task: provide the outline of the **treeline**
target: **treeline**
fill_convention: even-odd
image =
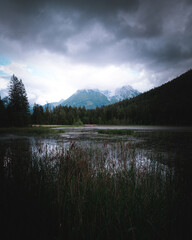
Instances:
[[[192,125],[192,97],[191,93],[192,85],[192,70],[189,71],[171,81],[131,99],[122,101],[111,105],[89,110],[84,109],[86,108],[78,108],[63,106],[56,107],[52,110],[47,106],[45,110],[40,106],[36,105],[32,116],[32,120],[34,123],[55,124],[73,124],[77,123],[92,124],[117,124],[121,125],[134,124],[159,125]]]
[[[94,109],[90,109],[86,110],[85,107],[58,106],[52,109],[47,105],[44,109],[41,105],[35,104],[33,107],[33,113],[29,114],[29,106],[26,93],[22,81],[20,81],[14,75],[11,80],[11,87],[9,93],[9,97],[5,99],[0,99],[0,107],[1,117],[0,122],[1,126],[23,126],[29,124],[46,124],[69,125],[73,124],[77,125],[86,124],[110,124],[119,125],[136,124],[159,125],[192,125],[192,117],[191,113],[192,109],[192,99],[191,95],[192,83],[192,70],[189,71],[177,78],[157,88],[153,89],[134,98],[122,101],[118,103]]]
[[[192,70],[185,73],[171,81],[151,90],[140,95],[134,98],[129,100],[125,100],[119,103],[112,105],[108,107],[108,111],[113,113],[112,118],[116,116],[127,124],[137,124],[170,125],[192,125],[192,113],[191,115],[192,107],[192,97],[191,93],[192,85]]]
[[[61,105],[51,109],[48,104],[44,109],[41,105],[35,104],[33,108],[33,113],[31,117],[32,123],[35,124],[49,124],[64,125],[68,125],[97,124],[124,124],[124,122],[120,119],[115,118],[111,118],[112,114],[111,109],[104,107],[93,109],[85,109],[85,107],[81,107],[61,106]]]

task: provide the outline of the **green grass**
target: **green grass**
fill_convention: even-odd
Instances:
[[[80,125],[63,125],[53,126],[49,126],[43,125],[45,126],[33,127],[14,127],[4,128],[0,128],[0,135],[7,134],[14,134],[22,136],[28,135],[27,136],[49,135],[52,135],[60,133],[65,133],[66,131],[65,127],[66,128],[76,127],[80,127]],[[62,129],[55,129],[57,128],[61,128]],[[62,128],[60,127],[63,127],[63,130]]]
[[[98,133],[102,134],[106,134],[119,135],[132,135],[134,134],[134,130],[128,129],[100,129],[99,128]]]
[[[13,134],[21,136],[27,136],[50,135],[61,133],[63,133],[66,131],[63,129],[55,129],[52,127],[26,127],[22,128],[0,128],[0,135],[9,134]]]
[[[161,165],[152,160],[147,166],[137,166],[136,157],[136,150],[128,144],[120,143],[111,151],[107,143],[104,143],[101,149],[94,146],[78,146],[75,142],[71,143],[68,149],[54,150],[49,151],[47,147],[43,148],[37,141],[36,146],[37,152],[32,153],[30,142],[21,140],[8,143],[0,141],[0,182],[2,191],[1,204],[2,209],[1,216],[5,233],[5,239],[47,239],[128,239],[136,240],[145,239],[177,239],[180,233],[182,237],[185,230],[181,224],[189,217],[190,202],[187,202],[182,192],[183,188],[179,185],[181,178],[177,177],[173,171],[162,169]]]

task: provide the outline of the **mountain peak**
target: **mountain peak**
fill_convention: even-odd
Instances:
[[[108,99],[112,103],[113,103],[124,100],[125,99],[129,99],[136,96],[140,94],[140,92],[134,89],[129,85],[125,85],[120,88],[118,88],[114,90],[108,91],[110,90],[102,91],[102,92]]]
[[[83,89],[77,90],[74,94],[64,101],[64,99],[61,103],[61,101],[56,105],[60,105],[64,106],[65,105],[75,107],[81,107],[85,106],[85,108],[90,109],[96,109],[94,108],[112,104],[122,100],[131,98],[136,96],[140,94],[137,90],[134,89],[130,86],[128,85],[123,87],[112,90],[104,90],[102,91],[98,89]],[[52,105],[56,106],[55,102]]]
[[[120,87],[122,88],[117,88],[115,91],[116,99],[117,97],[118,101],[124,100],[125,99],[129,99],[135,97],[140,94],[140,92],[132,88],[131,86],[127,85],[125,86]]]
[[[77,90],[75,93],[75,94],[84,93],[88,93],[97,92],[101,92],[97,89],[79,89],[81,90]]]

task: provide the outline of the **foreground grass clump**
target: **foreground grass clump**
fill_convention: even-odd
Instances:
[[[7,239],[16,239],[19,235],[19,239],[134,239],[173,239],[184,232],[180,224],[183,220],[183,216],[178,210],[178,206],[184,206],[180,196],[178,183],[173,172],[154,162],[148,162],[147,164],[137,163],[135,149],[130,148],[130,144],[119,143],[113,150],[107,143],[103,143],[102,150],[92,147],[79,146],[73,141],[67,149],[53,150],[42,150],[41,145],[36,145],[37,151],[33,153],[29,142],[13,141],[9,146],[1,141],[0,156],[0,182],[3,195],[1,199],[3,226]],[[176,216],[180,218],[178,222]]]

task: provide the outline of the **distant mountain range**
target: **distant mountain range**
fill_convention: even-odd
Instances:
[[[76,110],[72,108],[70,112],[68,108],[56,108],[54,114],[57,116],[52,120],[51,124],[72,124],[78,121],[80,121],[85,124],[104,124],[127,125],[133,124],[146,125],[165,125],[192,126],[192,116],[191,112],[192,108],[192,99],[191,95],[192,83],[192,70],[189,70],[175,79],[155,88],[141,94],[128,85],[113,91],[100,91],[96,89],[89,89],[79,90],[66,100],[55,103],[51,103],[50,106],[55,106],[60,105],[64,106],[66,105],[74,107],[84,106],[89,110],[80,109]],[[96,106],[101,107],[95,111]],[[60,116],[62,111],[63,117]]]
[[[115,89],[114,91],[104,90],[106,91],[101,91],[97,89],[85,89],[79,90],[67,99],[66,100],[62,100],[58,102],[48,103],[48,104],[51,109],[59,105],[66,106],[79,107],[83,107],[84,105],[86,109],[94,109],[97,107],[106,106],[123,100],[132,98],[139,95],[141,93],[130,86],[123,86],[123,87]]]

